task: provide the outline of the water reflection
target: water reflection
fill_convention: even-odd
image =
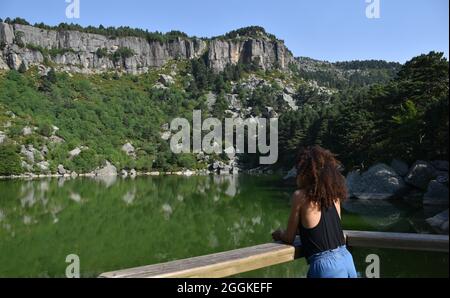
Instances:
[[[156,177],[118,178],[111,179],[69,178],[22,181],[0,181],[0,272],[0,276],[64,276],[66,254],[77,253],[83,262],[82,276],[95,276],[102,272],[195,256],[259,244],[271,241],[270,234],[274,229],[285,225],[289,212],[290,191],[276,186],[277,178],[271,177],[229,176]],[[391,202],[352,202],[345,206],[344,227],[353,229],[410,230],[409,221],[423,222],[423,216]],[[305,272],[305,263],[297,263],[284,267],[276,267],[254,276],[299,276]]]
[[[370,225],[375,227],[380,230],[385,230],[385,229],[398,223],[403,217],[405,210],[402,210],[391,201],[385,200],[367,200],[351,199],[346,201],[343,205],[344,210],[351,213],[357,214],[362,216],[363,220]]]

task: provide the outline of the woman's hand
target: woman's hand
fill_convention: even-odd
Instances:
[[[300,219],[300,211],[302,204],[303,206],[304,199],[303,195],[301,191],[297,191],[293,194],[292,201],[292,205],[288,223],[287,228],[288,229],[284,230],[278,229],[272,233],[272,238],[276,241],[281,241],[288,244],[293,244],[296,236]]]
[[[274,241],[283,241],[283,237],[284,231],[282,229],[278,229],[272,233],[272,237]]]

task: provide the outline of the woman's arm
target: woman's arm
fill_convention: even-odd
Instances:
[[[304,200],[303,196],[301,191],[296,191],[293,195],[292,200],[292,204],[291,211],[288,222],[287,229],[285,230],[277,230],[271,234],[275,241],[281,241],[292,245],[295,239],[300,219],[300,210]]]

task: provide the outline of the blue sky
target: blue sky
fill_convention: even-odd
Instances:
[[[250,25],[259,25],[284,40],[295,56],[303,56],[332,61],[363,59],[380,59],[403,62],[415,56],[432,50],[443,51],[448,58],[449,48],[449,0],[380,0],[380,19],[368,19],[365,13],[367,0],[225,0],[129,0],[125,1],[111,0],[80,0],[80,19],[67,19],[65,13],[67,3],[63,0],[0,0],[0,18],[20,16],[33,23],[42,22],[53,25],[63,22],[73,22],[83,25],[128,26],[161,31],[180,30],[192,35],[209,37],[222,34],[231,30]]]

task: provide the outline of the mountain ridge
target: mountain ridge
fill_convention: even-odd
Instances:
[[[287,70],[290,63],[294,63],[294,57],[281,40],[268,33],[261,27],[256,26],[239,29],[226,34],[208,39],[193,37],[189,37],[180,31],[172,31],[166,34],[152,33],[124,27],[117,28],[119,36],[109,36],[91,32],[114,32],[113,29],[97,29],[78,27],[74,25],[66,25],[56,28],[43,25],[33,26],[29,25],[24,21],[8,23],[4,22],[0,23],[0,69],[19,69],[22,63],[27,70],[31,65],[54,66],[62,70],[73,72],[96,73],[111,70],[118,70],[133,74],[147,72],[149,68],[160,67],[174,59],[195,59],[207,54],[208,66],[217,72],[223,71],[227,64],[248,63],[256,63],[263,69],[269,69],[278,68]],[[77,27],[81,30],[70,30]]]
[[[173,30],[166,33],[156,32],[123,26],[119,27],[90,26],[84,27],[79,25],[62,23],[57,26],[50,26],[40,23],[32,25],[20,17],[13,20],[7,18],[4,23],[0,18],[0,69],[13,69],[18,70],[23,63],[23,68],[27,69],[32,66],[48,67],[54,67],[58,70],[91,74],[109,71],[117,71],[135,74],[147,72],[150,68],[161,67],[171,60],[176,59],[193,59],[202,58],[207,60],[207,65],[215,72],[223,71],[227,65],[235,65],[239,63],[253,64],[265,70],[278,69],[285,71],[292,69],[308,70],[308,65],[329,65],[333,70],[341,64],[357,61],[330,62],[304,57],[295,57],[283,41],[260,26],[252,26],[240,28],[221,35],[208,38],[204,37],[189,36],[184,32]],[[386,67],[398,69],[401,64],[393,62],[386,62]],[[373,60],[362,60],[361,62],[369,62]],[[307,59],[307,65],[303,62]]]

